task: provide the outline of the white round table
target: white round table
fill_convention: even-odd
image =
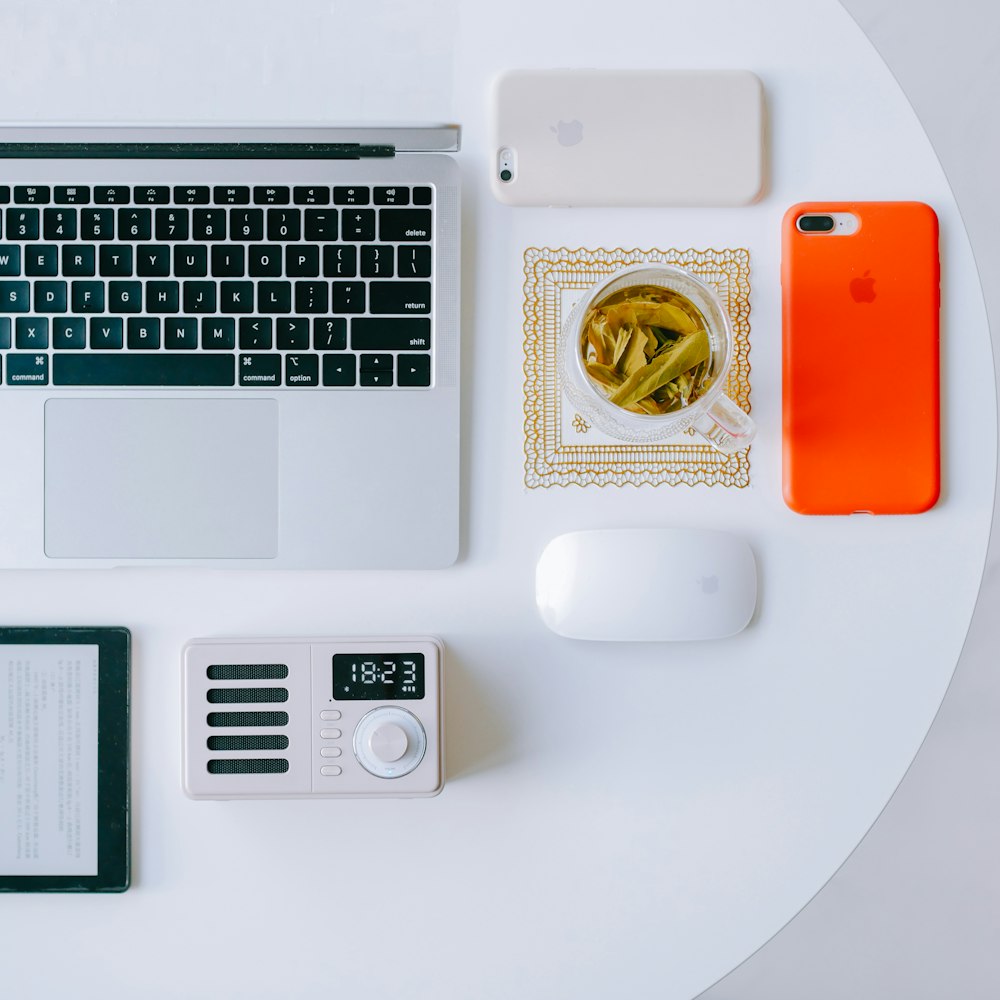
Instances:
[[[133,629],[133,888],[123,896],[0,896],[4,989],[12,996],[175,997],[372,996],[391,993],[416,998],[692,997],[727,973],[786,923],[841,865],[891,796],[927,731],[958,658],[977,594],[990,523],[996,462],[996,407],[986,318],[970,249],[946,180],[910,107],[864,36],[835,2],[563,3],[329,5],[176,1],[168,7],[145,2],[97,7],[23,5],[0,12],[7,62],[0,97],[10,116],[26,120],[243,120],[454,119],[464,126],[464,525],[462,558],[453,569],[429,573],[201,572],[193,569],[0,573],[5,624],[123,624]],[[760,431],[752,451],[750,488],[524,488],[522,254],[527,246],[749,247],[752,266],[752,404]],[[942,229],[943,499],[931,513],[909,518],[803,518],[785,509],[780,496],[780,350],[779,221],[788,205],[807,198],[924,199],[938,211]],[[194,635],[439,634],[447,644],[447,785],[439,798],[410,801],[191,802],[180,792],[180,646]],[[746,67],[762,77],[769,107],[770,187],[759,204],[739,210],[516,210],[495,203],[488,190],[487,88],[494,73],[513,66]],[[533,566],[549,538],[576,528],[637,525],[716,527],[746,536],[757,554],[761,587],[757,618],[743,634],[723,642],[617,645],[564,641],[544,628],[533,607]]]

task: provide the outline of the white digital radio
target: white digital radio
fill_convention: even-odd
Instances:
[[[186,794],[195,799],[326,797],[419,797],[436,795],[444,785],[443,722],[443,643],[434,637],[259,639],[194,639],[183,650],[183,783]]]

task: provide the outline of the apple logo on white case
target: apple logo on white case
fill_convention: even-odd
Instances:
[[[555,134],[560,145],[565,146],[572,146],[581,142],[583,138],[583,124],[577,119],[568,122],[560,120],[555,126],[550,126],[550,130]]]
[[[709,576],[698,578],[698,582],[703,593],[707,595],[713,595],[719,592],[719,580],[718,575],[714,574]]]

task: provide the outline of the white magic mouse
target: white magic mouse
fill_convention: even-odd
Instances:
[[[589,529],[556,536],[544,549],[536,569],[536,600],[543,622],[556,633],[567,638],[613,641],[670,641],[718,639],[739,633],[751,620],[756,604],[757,582],[754,554],[745,540],[718,530],[677,528]]]

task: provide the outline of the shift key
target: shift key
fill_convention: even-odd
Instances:
[[[392,318],[356,317],[351,320],[351,348],[355,350],[378,351],[429,350],[431,345],[431,333],[430,320],[426,318]]]

